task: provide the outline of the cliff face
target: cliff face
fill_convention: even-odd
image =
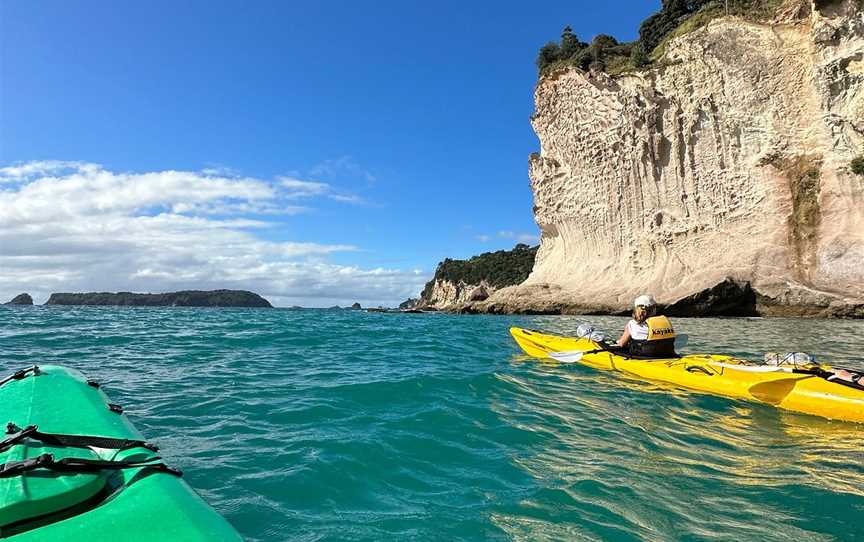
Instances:
[[[722,283],[726,277],[751,284],[762,313],[862,316],[864,312],[864,177],[850,172],[850,160],[864,152],[864,16],[857,0],[845,0],[828,6],[795,11],[790,20],[762,25],[725,17],[671,41],[657,68],[616,77],[570,69],[540,79],[535,92],[536,113],[531,120],[542,149],[528,161],[541,244],[532,273],[522,286],[503,289],[474,309],[500,311],[621,310],[639,293],[650,292],[667,304]]]
[[[484,253],[466,260],[446,259],[438,265],[434,277],[426,285],[417,304],[420,308],[432,308],[440,310],[458,310],[465,305],[484,301],[497,290],[505,287],[522,283],[533,269],[538,248],[519,243],[511,251],[502,250]]]
[[[110,306],[170,306],[193,307],[254,307],[271,308],[272,306],[267,300],[254,293],[240,290],[215,290],[213,291],[185,291],[157,294],[149,294],[125,292],[114,293],[102,292],[80,293],[52,293],[45,305],[87,305]]]
[[[494,293],[497,289],[489,285],[486,281],[482,281],[478,284],[468,284],[463,281],[454,282],[454,281],[436,278],[432,282],[431,287],[424,291],[420,307],[432,307],[443,310],[457,307],[467,303],[486,300],[490,294]]]

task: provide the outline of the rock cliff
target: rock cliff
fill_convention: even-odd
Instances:
[[[426,284],[420,298],[414,306],[429,309],[458,310],[467,304],[482,302],[499,289],[522,283],[528,276],[534,265],[537,248],[520,243],[511,250],[484,253],[466,260],[446,259],[438,265],[434,277]]]
[[[489,298],[490,291],[494,293],[496,289],[492,287],[484,280],[472,285],[463,281],[457,281],[434,279],[429,288],[424,291],[425,297],[421,307],[433,307],[445,310],[458,307],[468,303],[483,301]]]
[[[614,312],[627,309],[634,295],[648,291],[668,305],[730,282],[751,293],[756,313],[863,317],[864,313],[864,177],[850,171],[850,162],[864,151],[864,15],[858,0],[796,4],[799,8],[782,11],[786,17],[763,25],[725,16],[667,43],[663,57],[651,69],[615,76],[569,68],[545,76],[537,83],[532,125],[540,141],[540,152],[530,156],[529,171],[541,241],[532,273],[522,285],[501,289],[484,301],[467,305],[466,310],[500,312]]]
[[[254,293],[240,290],[215,290],[213,291],[185,291],[157,294],[149,294],[125,292],[114,293],[102,292],[80,293],[52,293],[45,305],[98,305],[129,306],[171,306],[194,307],[257,307],[268,308],[273,307],[267,300]]]

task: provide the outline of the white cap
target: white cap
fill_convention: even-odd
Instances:
[[[634,307],[645,306],[647,307],[654,306],[657,304],[655,299],[650,295],[641,295],[636,298],[634,303]]]

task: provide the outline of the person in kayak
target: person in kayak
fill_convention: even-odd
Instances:
[[[620,349],[635,357],[646,358],[668,358],[679,357],[674,349],[675,333],[671,323],[667,317],[657,314],[657,304],[652,295],[641,295],[635,299],[632,318],[627,324],[622,335],[614,345]]]

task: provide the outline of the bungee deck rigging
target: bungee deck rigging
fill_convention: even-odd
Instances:
[[[34,458],[0,464],[0,478],[7,478],[38,469],[45,469],[62,473],[95,472],[102,470],[113,470],[142,467],[179,476],[183,473],[161,462],[161,457],[155,455],[139,460],[98,460],[70,457],[56,459],[53,454],[45,453]],[[12,434],[0,443],[0,454],[29,438],[52,446],[108,449],[120,451],[135,448],[144,448],[154,453],[158,451],[158,447],[142,440],[92,436],[44,433],[39,431],[35,424],[22,429],[10,421],[7,425],[7,434]]]
[[[113,405],[99,386],[76,371],[62,367],[33,365],[0,379],[0,421],[7,422],[5,435],[0,442],[0,538],[16,542],[44,542],[62,540],[85,540],[93,542],[205,541],[239,541],[240,535],[181,479],[182,472],[166,464],[157,453],[158,447],[144,439],[132,426],[118,405]]]

